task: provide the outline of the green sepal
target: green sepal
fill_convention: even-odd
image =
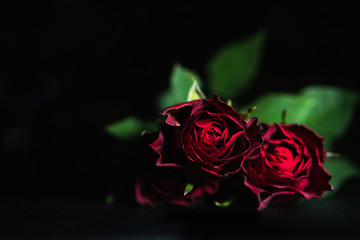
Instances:
[[[228,207],[234,202],[235,198],[233,197],[229,199],[229,200],[221,202],[217,201],[214,201],[215,206],[220,207]]]
[[[146,132],[157,131],[158,127],[154,122],[146,121],[141,120],[136,117],[132,116],[129,116],[125,118],[114,123],[110,124],[105,127],[105,131],[111,135],[119,139],[123,140],[132,139],[140,136]]]
[[[249,118],[251,114],[256,108],[256,106],[252,106],[254,107],[248,108],[246,113],[242,112],[239,112],[239,114],[242,118],[246,120],[247,119]]]
[[[206,98],[204,94],[200,88],[200,87],[195,77],[193,77],[193,83],[189,90],[187,98],[187,101],[191,101],[195,100],[204,99]]]
[[[169,87],[166,91],[161,94],[157,100],[157,104],[160,110],[161,110],[172,105],[185,102],[189,99],[197,99],[202,97],[201,85],[202,85],[200,77],[194,72],[176,63],[173,68],[171,74],[170,73]]]
[[[184,192],[184,196],[191,192],[194,188],[194,185],[190,183],[186,183],[188,184],[185,186]]]

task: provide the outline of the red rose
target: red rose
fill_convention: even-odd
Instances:
[[[270,126],[265,126],[263,137],[264,142],[260,149],[260,153],[253,158],[248,160],[244,163],[243,168],[245,175],[245,185],[249,187],[254,193],[258,195],[259,205],[259,209],[263,209],[269,204],[274,204],[285,201],[297,199],[302,196],[308,199],[315,197],[319,197],[326,191],[331,191],[332,187],[329,183],[331,177],[328,173],[322,166],[326,154],[324,150],[323,138],[318,135],[313,131],[305,126],[296,124],[282,125],[275,124]]]
[[[192,190],[185,194],[185,188],[192,178],[191,173],[181,168],[163,168],[155,167],[150,169],[144,169],[138,177],[135,187],[136,201],[143,205],[153,205],[157,203],[167,203],[177,205],[182,205],[186,206],[195,204],[198,199],[207,195],[214,194],[218,189],[218,183],[215,181],[207,181],[209,182],[194,185]]]
[[[262,140],[258,123],[257,118],[252,118],[246,122],[233,108],[221,101],[216,94],[212,100],[202,99],[178,104],[167,108],[161,112],[161,115],[166,116],[165,124],[162,128],[158,138],[155,142],[149,145],[160,155],[156,165],[162,167],[167,166],[185,168],[190,168],[204,172],[211,176],[223,177],[239,171],[245,158],[261,145]]]

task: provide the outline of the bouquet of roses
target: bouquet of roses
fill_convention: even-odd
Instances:
[[[149,133],[146,128],[154,129],[155,139],[148,144],[156,156],[141,160],[141,167],[135,186],[136,201],[143,205],[169,204],[178,205],[191,205],[212,203],[218,206],[226,206],[236,203],[248,195],[244,193],[244,188],[253,193],[257,200],[257,209],[263,209],[270,205],[295,203],[300,199],[320,198],[324,193],[332,191],[334,185],[339,185],[343,179],[338,178],[330,185],[331,173],[330,169],[352,168],[351,163],[343,158],[338,158],[325,168],[325,159],[331,154],[325,150],[325,146],[331,148],[333,141],[344,133],[358,97],[352,92],[329,87],[310,86],[298,94],[272,94],[262,97],[248,108],[238,111],[232,106],[232,102],[221,100],[222,95],[233,96],[244,90],[256,72],[265,34],[261,32],[254,37],[221,51],[210,64],[212,66],[210,83],[214,92],[211,97],[207,98],[200,87],[202,83],[195,73],[176,64],[171,77],[170,89],[159,98],[161,124],[138,124],[135,132],[141,130],[143,134]],[[108,132],[121,138],[125,128],[125,120],[108,126]],[[244,49],[250,49],[254,51],[246,51],[256,59],[246,65],[252,69],[242,70],[241,65]],[[235,71],[226,64],[232,56],[232,62],[239,62]],[[338,121],[342,121],[342,127],[333,128]],[[360,174],[357,170],[346,176]],[[217,72],[221,69],[223,74]]]
[[[152,204],[157,201],[185,205],[195,204],[197,199],[209,194],[216,194],[223,178],[230,178],[236,174],[241,174],[244,182],[258,197],[260,209],[265,207],[271,202],[283,201],[301,196],[306,198],[319,197],[326,191],[330,191],[332,187],[329,183],[330,174],[321,166],[325,159],[325,153],[323,139],[305,125],[289,124],[276,124],[270,125],[265,123],[259,124],[258,119],[254,117],[247,120],[230,106],[221,101],[216,94],[212,99],[199,99],[171,106],[162,111],[161,115],[165,116],[165,122],[162,126],[158,138],[150,146],[160,156],[152,168],[144,169],[136,185],[136,196],[139,203],[144,204]]]

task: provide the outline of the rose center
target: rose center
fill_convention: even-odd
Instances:
[[[296,153],[294,154],[288,147],[280,146],[275,146],[272,152],[273,158],[270,158],[271,166],[275,169],[284,173],[292,173],[296,167],[298,158]]]
[[[217,128],[212,128],[210,129],[205,129],[203,133],[202,140],[213,145],[216,145],[221,139],[221,131]]]
[[[290,161],[288,160],[292,160],[292,155],[291,151],[287,148],[283,147],[279,147],[275,149],[274,154],[280,161],[286,163]]]
[[[204,153],[211,155],[214,157],[217,153],[220,157],[220,155],[224,154],[225,150],[219,153],[220,149],[223,149],[229,135],[226,123],[222,119],[214,118],[209,118],[196,121],[194,131],[194,135],[197,141],[197,144],[199,144],[200,150]]]
[[[212,130],[207,130],[209,131],[205,131],[204,137],[205,139],[203,140],[208,141],[214,141],[218,139],[221,135],[221,134]]]

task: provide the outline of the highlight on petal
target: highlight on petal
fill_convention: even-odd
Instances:
[[[279,203],[295,201],[301,197],[308,199],[316,197],[321,197],[323,193],[332,189],[329,181],[331,177],[322,166],[322,162],[324,150],[323,139],[310,129],[304,126],[295,124],[289,125],[283,125],[275,124],[266,128],[263,136],[264,142],[260,149],[260,154],[246,161],[242,168],[245,175],[245,185],[256,194],[258,194],[259,198],[260,210],[271,204],[271,205]]]

